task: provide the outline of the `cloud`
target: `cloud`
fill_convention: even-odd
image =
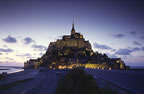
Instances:
[[[114,58],[119,58],[115,55],[113,54],[105,53],[109,56],[107,57]]]
[[[107,50],[112,49],[112,48],[106,45],[102,44],[94,43],[93,47],[94,45],[94,48],[104,49],[102,50]]]
[[[117,50],[115,49],[111,49],[112,52],[115,52]]]
[[[115,54],[120,55],[129,55],[134,51],[127,49],[119,49],[119,50],[115,52]]]
[[[143,50],[141,51],[144,51],[144,47],[140,48]]]
[[[14,61],[8,61],[10,60],[6,61],[2,61],[4,62],[0,61],[0,66],[23,66],[23,63],[21,62],[22,63]]]
[[[0,48],[0,52],[13,52],[13,50],[9,48],[6,49]]]
[[[20,54],[16,55],[16,56],[24,58],[24,57],[29,59],[36,58],[38,57],[33,57],[31,54],[27,53],[24,54]]]
[[[135,36],[136,35],[136,31],[131,31],[129,32],[130,34]]]
[[[137,47],[136,48],[132,48],[133,51],[140,51],[141,49]]]
[[[141,43],[137,42],[138,41],[133,41],[133,44],[140,46],[141,46]]]
[[[144,58],[144,56],[139,56],[143,58]]]
[[[1,53],[0,53],[1,56],[3,54]]]
[[[42,52],[38,54],[41,56],[44,54]]]
[[[10,60],[11,61],[15,59],[7,57],[4,59]]]
[[[15,56],[24,57],[30,57],[32,55],[28,53],[24,54],[20,54]]]
[[[38,45],[34,44],[33,46],[32,44],[32,48],[34,48],[34,50],[39,51],[46,51],[47,49],[48,48],[42,45]]]
[[[7,43],[17,43],[17,42],[16,38],[12,37],[10,35],[6,38],[2,40],[5,41]]]
[[[137,51],[141,50],[139,49],[141,48],[126,48],[124,49],[120,49],[114,53],[117,55],[129,55],[134,52]]]
[[[26,43],[26,45],[31,43],[35,41],[31,38],[29,37],[27,37],[23,39],[24,43],[25,45]]]
[[[7,45],[3,45],[3,47],[9,47]]]
[[[123,59],[126,60],[127,58],[128,57],[124,55],[120,57]]]
[[[122,34],[117,34],[113,35],[115,38],[122,38],[126,35]]]
[[[144,36],[140,37],[143,39],[144,39]]]
[[[29,59],[37,59],[37,57],[29,56],[31,57],[26,57]]]

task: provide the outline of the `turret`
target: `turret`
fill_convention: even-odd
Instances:
[[[74,21],[73,21],[71,33],[71,35],[75,34],[74,23]]]

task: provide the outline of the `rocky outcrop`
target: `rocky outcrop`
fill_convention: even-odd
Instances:
[[[106,68],[125,69],[125,65],[123,61],[119,58],[110,58],[105,54],[101,54],[97,52],[94,53],[91,47],[91,44],[83,38],[83,35],[75,31],[74,26],[74,24],[73,24],[71,32],[71,35],[65,35],[60,39],[55,42],[50,42],[48,49],[44,55],[38,60],[38,64],[37,68],[39,66],[51,68],[59,68],[61,65],[61,68],[65,68],[64,66],[72,68],[71,67],[71,66],[73,67],[82,66],[80,67],[95,68]],[[28,65],[27,63],[26,65]],[[96,65],[93,65],[94,64]]]

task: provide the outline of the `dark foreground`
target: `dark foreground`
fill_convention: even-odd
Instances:
[[[85,69],[85,71],[86,71],[91,74],[92,74],[93,77],[98,77],[105,80],[117,85],[121,88],[122,88],[128,91],[129,93],[130,94],[144,94],[144,71],[137,71],[121,70],[99,70],[89,69]]]
[[[58,85],[56,89],[56,94],[118,94],[114,91],[113,91],[109,88],[110,89],[104,88],[99,88],[96,81],[95,80],[91,75],[87,74],[84,70],[77,68],[70,71],[70,72],[61,79],[59,80]]]
[[[18,84],[15,86],[11,88],[9,88],[5,90],[0,90],[0,94],[54,94],[55,92],[55,90],[57,86],[57,83],[58,79],[62,76],[55,74],[58,72],[56,71],[60,71],[62,74],[63,76],[66,72],[62,70],[47,70],[49,71],[43,71],[38,73],[34,78],[29,80],[29,81],[22,83]]]
[[[1,88],[0,86],[0,94],[53,94],[55,93],[58,82],[58,80],[59,80],[64,77],[64,75],[69,71],[67,70],[49,70],[45,71],[39,72],[37,74],[33,74],[36,76],[32,76],[32,78],[24,80],[19,81],[13,84],[10,84],[9,87],[5,86],[7,87]],[[85,71],[89,73],[95,78],[99,78],[116,85],[120,88],[124,89],[130,93],[127,94],[144,94],[144,88],[143,90],[144,80],[144,71],[138,71],[120,70],[102,70],[88,69],[84,69]],[[32,74],[28,72],[24,73],[18,73],[12,76],[12,78],[8,77],[9,78],[11,78],[7,81],[13,81],[19,79],[20,79],[31,76],[31,75],[36,72],[32,72]],[[21,75],[19,77],[15,76],[17,75]],[[3,84],[1,80],[0,85]],[[27,73],[29,73],[28,75],[24,75]],[[75,81],[74,82],[75,84]]]

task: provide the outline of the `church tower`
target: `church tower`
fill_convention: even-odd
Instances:
[[[75,21],[73,21],[71,33],[71,35],[75,34],[74,22]]]

